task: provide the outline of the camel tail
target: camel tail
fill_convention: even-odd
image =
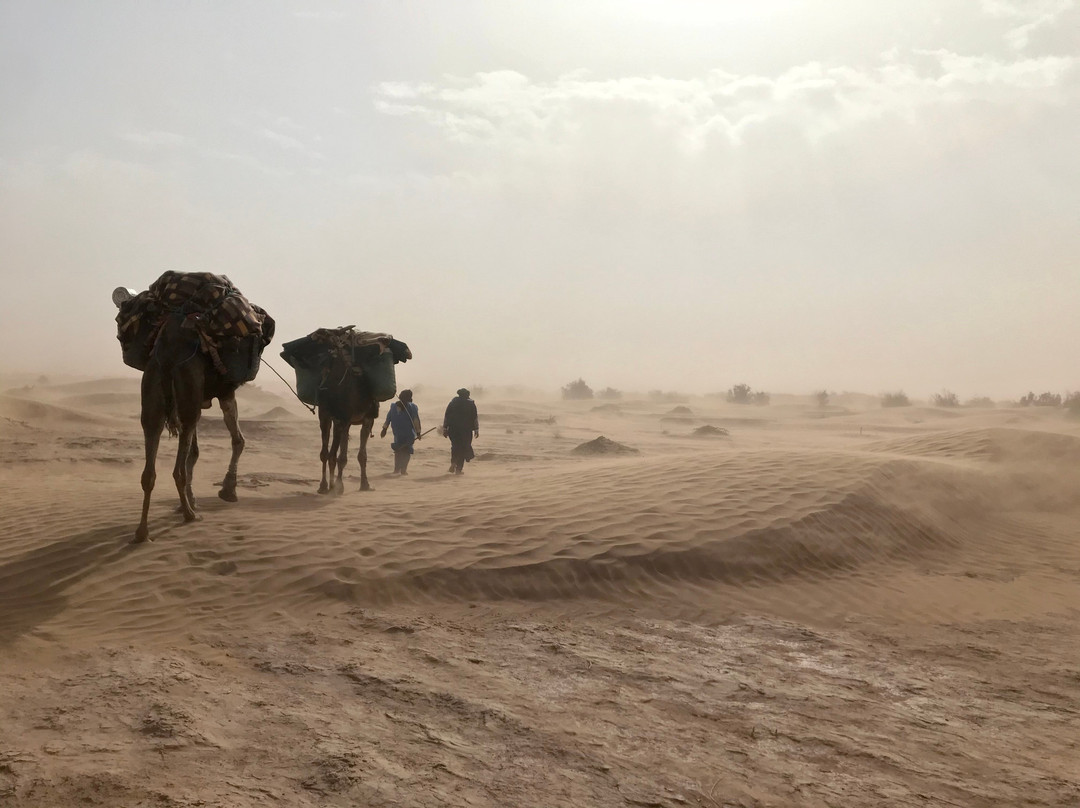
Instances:
[[[172,372],[168,372],[164,374],[163,383],[163,394],[165,414],[165,426],[170,436],[175,437],[179,434],[179,419],[176,405],[175,382],[175,374]]]
[[[179,417],[176,403],[177,399],[175,386],[176,382],[176,367],[170,362],[162,362],[160,381],[165,423],[169,436],[176,437],[179,433]]]
[[[163,325],[155,343],[152,354],[160,369],[160,375],[157,381],[160,385],[160,389],[165,425],[170,436],[177,437],[181,428],[177,404],[177,385],[178,369],[172,348],[182,339],[177,333],[179,325],[174,318],[170,318]]]

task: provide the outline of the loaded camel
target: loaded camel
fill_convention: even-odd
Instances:
[[[262,349],[273,337],[274,321],[265,311],[247,302],[224,276],[167,273],[145,294],[117,302],[121,311],[117,318],[126,363],[143,370],[141,389],[141,421],[145,446],[145,464],[141,479],[143,498],[140,522],[135,533],[135,542],[149,541],[148,511],[156,479],[156,458],[163,427],[179,440],[173,475],[179,498],[179,509],[186,523],[198,519],[192,488],[193,470],[199,454],[197,429],[202,410],[210,407],[214,398],[218,399],[231,440],[231,459],[218,496],[225,501],[236,502],[237,464],[246,443],[239,425],[235,392],[242,384],[255,378]],[[239,317],[249,320],[243,337],[210,335],[216,330],[227,334],[235,330]],[[205,285],[210,283],[216,291],[206,294]],[[194,288],[202,294],[187,295]]]
[[[393,398],[397,387],[392,365],[408,361],[413,356],[407,345],[385,334],[355,331],[353,325],[336,329],[320,329],[305,337],[285,344],[281,356],[296,369],[301,399],[316,405],[320,427],[322,444],[320,456],[322,471],[319,494],[344,493],[343,472],[347,462],[350,427],[361,425],[360,444],[357,457],[361,476],[360,491],[371,491],[366,472],[368,440],[379,412],[379,402]]]

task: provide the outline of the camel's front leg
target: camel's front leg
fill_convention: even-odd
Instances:
[[[145,447],[145,464],[141,479],[141,485],[144,494],[140,522],[137,528],[134,542],[144,542],[150,540],[148,525],[148,513],[151,496],[156,480],[156,456],[165,419],[162,412],[144,413],[142,419]],[[144,410],[149,409],[144,402]]]
[[[188,492],[190,488],[190,480],[188,476],[189,456],[197,427],[197,423],[187,422],[181,425],[178,443],[178,449],[173,474],[180,501],[181,508],[185,522],[192,522],[198,518],[188,497]]]
[[[328,465],[332,457],[329,450],[330,433],[332,422],[329,416],[320,407],[319,414],[322,446],[320,456],[322,467],[322,475],[318,493],[325,494],[329,492],[328,472]]]
[[[345,420],[336,424],[336,431],[340,430],[339,434],[335,435],[335,445],[338,450],[337,459],[337,472],[335,484],[335,492],[341,495],[344,491],[343,476],[343,471],[347,462],[350,425],[349,421]]]
[[[245,440],[241,431],[238,419],[238,410],[235,395],[231,395],[226,398],[219,398],[221,408],[226,426],[230,434],[232,451],[229,466],[219,493],[220,498],[229,502],[237,501],[236,489],[238,460],[245,446]]]
[[[358,461],[360,468],[361,480],[360,491],[368,491],[372,490],[366,474],[367,454],[367,442],[373,431],[374,418],[367,417],[363,420],[360,438],[360,446],[358,452]]]

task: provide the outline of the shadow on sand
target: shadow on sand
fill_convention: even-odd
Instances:
[[[8,644],[64,610],[67,603],[66,590],[100,569],[121,559],[139,547],[131,542],[134,530],[130,521],[80,533],[34,549],[0,565],[0,645]],[[165,532],[173,521],[167,518],[155,519],[152,528],[155,536]]]
[[[129,519],[123,523],[100,527],[66,537],[29,551],[0,564],[0,647],[8,644],[64,611],[68,605],[67,590],[92,575],[149,545],[133,543],[135,523]],[[320,509],[340,500],[339,496],[325,496],[307,492],[290,492],[282,495],[241,500],[255,505],[261,510],[302,511]],[[176,532],[181,534],[186,525],[178,514],[161,515],[150,520],[150,535],[156,542]],[[235,504],[223,502],[215,496],[198,499],[199,514],[204,518],[197,524],[219,519],[221,513],[238,508]],[[235,513],[243,514],[242,508]]]

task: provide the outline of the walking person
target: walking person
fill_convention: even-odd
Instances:
[[[462,474],[464,463],[473,459],[472,439],[479,436],[477,405],[470,398],[470,390],[463,388],[457,391],[457,396],[447,405],[443,425],[443,434],[451,441],[451,458],[449,473]]]
[[[407,468],[414,450],[413,445],[415,441],[420,439],[421,429],[418,407],[413,401],[413,392],[407,389],[401,391],[397,400],[389,408],[380,437],[385,437],[388,429],[392,427],[393,437],[391,448],[394,453],[395,463],[393,474],[407,475]]]

